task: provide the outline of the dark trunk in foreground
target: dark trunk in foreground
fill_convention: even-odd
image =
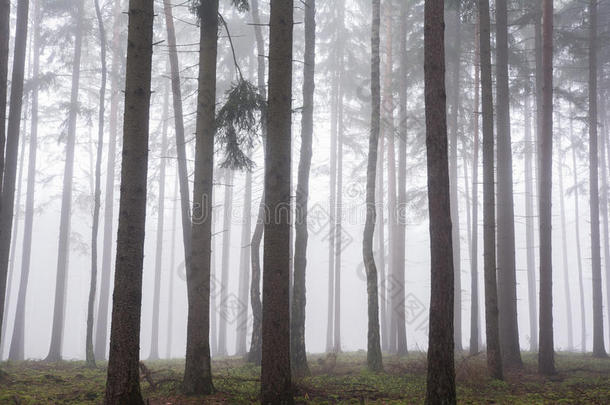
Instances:
[[[10,0],[0,0],[0,151],[4,151],[6,142],[6,122],[8,83],[9,50],[10,28]],[[2,187],[4,171],[5,159],[4,153],[0,153],[0,192]]]
[[[444,4],[442,0],[427,0],[425,4],[424,43],[425,101],[428,187],[428,197],[431,262],[431,290],[429,324],[429,335],[426,404],[456,404],[456,394],[454,360],[454,279],[450,198],[449,162],[448,149],[446,106],[445,73],[444,18]]]
[[[119,218],[110,346],[105,401],[105,405],[144,404],[140,391],[139,380],[140,325],[141,317],[142,275],[145,233],[149,118],[154,9],[153,2],[142,0],[129,0],[129,21],[126,75],[124,125]]]

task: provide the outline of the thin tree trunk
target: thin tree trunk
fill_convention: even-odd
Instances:
[[[315,78],[316,4],[316,0],[308,0],[305,4],[305,64],[302,90],[303,94],[303,105],[301,125],[301,145],[296,196],[295,219],[294,278],[291,319],[291,363],[294,376],[310,375],[307,358],[305,339],[306,295],[306,281],[307,252],[308,234],[307,223],[309,192],[309,180],[312,156]]]
[[[231,227],[231,218],[233,206],[233,191],[234,171],[225,168],[224,175],[224,189],[222,243],[222,252],[221,275],[219,313],[218,344],[218,354],[225,357],[228,353],[227,348],[227,317],[224,315],[226,307],[229,303],[229,279],[230,257]]]
[[[534,185],[533,170],[534,146],[535,142],[532,138],[531,125],[531,98],[529,93],[525,96],[524,113],[524,123],[525,143],[524,147],[525,199],[526,250],[528,300],[529,312],[530,346],[530,351],[535,352],[538,350],[537,300],[536,281],[536,270],[534,220]]]
[[[250,288],[250,298],[253,315],[253,326],[250,349],[248,355],[248,361],[252,362],[256,365],[260,365],[261,361],[262,339],[262,305],[260,293],[260,247],[264,230],[265,197],[263,192],[259,206],[254,232],[252,236],[251,249],[251,268],[252,274]],[[257,84],[259,92],[263,97],[266,97],[265,75],[265,53],[263,36],[260,21],[258,0],[250,0],[251,11],[254,23],[254,29],[258,55],[257,62]],[[263,119],[261,124],[263,135],[263,144],[266,137],[266,120]]]
[[[575,223],[575,229],[576,247],[578,271],[579,283],[580,309],[581,321],[581,351],[586,353],[586,327],[585,310],[584,287],[581,246],[580,241],[580,224],[579,195],[579,190],[580,188],[578,176],[578,169],[576,157],[576,148],[579,141],[574,137],[573,130],[573,119],[572,106],[570,103],[570,135],[572,154],[572,169],[574,185],[574,203],[575,215],[574,219]]]
[[[95,360],[93,344],[94,307],[96,294],[98,257],[98,239],[99,219],[101,188],[101,171],[103,144],[105,109],[105,97],[107,76],[106,55],[106,35],[100,8],[99,0],[94,0],[95,8],[99,29],[101,57],[101,85],[99,99],[98,132],[97,149],[95,171],[94,205],[92,231],[91,258],[91,275],[88,308],[86,339],[86,358],[87,364],[91,367],[95,367]]]
[[[125,106],[119,218],[110,346],[105,401],[105,405],[136,404],[144,404],[139,385],[139,365],[142,280],[146,210],[147,176],[149,137],[149,118],[154,9],[152,2],[144,0],[129,0],[129,23],[126,73]]]
[[[8,117],[8,126],[6,134],[6,156],[2,189],[2,194],[0,198],[0,312],[0,330],[2,330],[2,325],[6,318],[4,313],[7,284],[7,276],[10,252],[11,236],[13,220],[15,189],[22,108],[25,62],[27,43],[29,0],[18,1],[17,10],[17,19],[10,98],[10,109]],[[4,120],[1,120],[0,125],[4,125]]]
[[[290,357],[290,253],[291,133],[293,34],[293,0],[271,0],[270,24],[268,96],[267,137],[265,159],[265,201],[268,214],[265,219],[264,241],[263,304],[261,381],[261,404],[293,404]]]
[[[218,39],[218,0],[210,0],[200,4],[199,13],[201,20],[199,58],[199,88],[197,102],[196,144],[193,203],[192,244],[199,248],[192,251],[191,263],[187,267],[187,283],[188,305],[186,358],[183,389],[186,393],[199,395],[212,393],[214,389],[212,382],[210,347],[210,296],[212,228],[215,120],[216,74]]]
[[[51,342],[46,360],[51,362],[61,360],[65,311],[66,289],[67,285],[70,247],[71,214],[73,187],[73,178],[77,120],[78,112],[78,96],[80,80],[80,66],[83,36],[84,5],[83,0],[79,0],[77,6],[74,57],[72,69],[72,85],[66,145],[66,155],[62,193],[62,205],[60,217],[60,225],[55,294]]]
[[[181,86],[180,70],[174,24],[174,19],[172,13],[172,6],[169,0],[163,0],[167,33],[171,78],[176,146],[178,166],[181,209],[181,217],[185,266],[188,272],[190,268],[192,239],[192,231],[189,186],[184,123]]]
[[[367,368],[372,371],[379,371],[383,369],[379,328],[379,296],[377,278],[377,270],[373,253],[373,239],[375,227],[376,215],[375,186],[376,172],[378,161],[378,149],[380,138],[381,101],[380,92],[380,0],[372,0],[371,46],[372,50],[371,57],[371,124],[369,144],[367,170],[366,203],[366,219],[363,237],[363,258],[367,279],[368,314],[367,353]],[[382,242],[380,255],[384,255]],[[381,235],[383,235],[382,229],[380,229]],[[381,189],[382,184],[378,184]]]
[[[494,163],[494,133],[492,81],[490,39],[490,25],[489,0],[479,0],[480,40],[481,74],[482,102],[483,137],[483,162],[484,226],[484,266],[486,337],[487,345],[487,364],[491,376],[496,379],[503,379],[502,361],[499,336],[498,303],[496,276],[496,239]]]
[[[250,243],[252,207],[252,174],[249,170],[246,174],[242,216],[243,220],[241,235],[240,250],[239,275],[238,291],[239,313],[237,318],[236,335],[236,355],[244,356],[247,352],[248,311],[249,271],[251,258],[250,255]]]
[[[590,34],[589,41],[589,123],[589,156],[590,196],[592,271],[593,311],[593,356],[598,357],[606,357],[603,334],[602,283],[601,268],[599,222],[598,147],[597,118],[597,48],[598,44],[597,33],[597,0],[590,0],[589,7]]]
[[[453,47],[454,47],[455,58],[453,62],[451,102],[451,113],[449,117],[449,134],[450,138],[449,143],[449,160],[451,211],[454,279],[454,339],[456,351],[462,351],[461,308],[461,248],[458,189],[458,139],[459,125],[460,89],[461,49],[461,39],[460,2],[456,2],[455,19],[452,24],[455,30]]]
[[[388,284],[389,274],[386,274],[385,228],[384,209],[379,209],[376,215],[377,220],[376,227],[377,260],[379,261],[379,298],[381,337],[381,346],[383,351],[387,352],[389,348],[389,334],[390,330],[389,307],[388,303],[389,297],[387,290]],[[378,148],[376,174],[376,204],[382,208],[385,206],[384,201],[384,160],[385,140],[381,133],[378,143]]]
[[[452,249],[452,220],[450,202],[450,184],[446,106],[445,77],[444,14],[444,2],[440,0],[426,0],[425,5],[424,44],[424,64],[426,127],[427,173],[431,267],[431,290],[429,322],[429,332],[426,404],[457,404],[456,393],[454,359],[454,283],[454,257]]]
[[[568,351],[574,351],[573,338],[573,330],[572,305],[570,287],[568,260],[567,229],[566,225],[564,185],[563,172],[563,167],[564,155],[561,144],[561,136],[557,137],[557,155],[559,158],[559,168],[558,166],[559,181],[561,230],[562,234],[562,258],[564,285],[566,310],[568,345]],[[557,120],[558,132],[561,134],[561,129],[558,116]],[[602,159],[602,166],[605,166],[605,159]],[[605,219],[607,220],[607,211]]]
[[[36,179],[36,171],[38,128],[38,86],[33,86],[31,97],[31,129],[29,142],[28,165],[24,229],[20,281],[17,299],[15,319],[9,353],[9,360],[14,361],[24,361],[24,343],[26,299],[30,267],[32,234],[34,211],[34,199]],[[36,1],[33,18],[33,69],[32,76],[34,80],[38,79],[40,72],[40,47],[41,1]]]
[[[332,350],[336,353],[341,352],[341,270],[342,248],[342,233],[343,177],[343,151],[344,143],[343,139],[344,135],[343,110],[343,86],[340,84],[337,108],[338,112],[337,145],[336,199],[334,233],[335,231],[335,261],[334,268],[335,272],[334,281],[334,292],[333,296],[334,300],[333,333],[333,346]],[[341,59],[339,67],[341,73],[343,64]],[[342,80],[342,75],[340,72],[338,80]]]
[[[159,152],[160,160],[159,165],[158,192],[158,211],[156,235],[155,260],[154,268],[155,272],[153,296],[152,315],[151,348],[149,356],[149,360],[154,360],[159,359],[159,326],[160,308],[161,280],[163,264],[163,247],[164,225],[165,201],[166,158],[168,147],[168,140],[167,136],[168,132],[169,108],[169,88],[166,83],[163,99],[162,132],[161,147]]]
[[[407,94],[408,90],[407,73],[408,64],[407,53],[407,16],[408,6],[407,2],[401,2],[400,13],[400,33],[399,104],[399,118],[398,155],[398,205],[395,212],[396,220],[395,272],[397,284],[396,301],[395,311],[396,315],[397,342],[396,351],[398,355],[406,355],[408,351],[407,345],[405,303],[405,273],[406,211],[407,204],[406,187],[407,157],[407,138],[408,134],[407,119]]]
[[[170,257],[170,264],[168,273],[169,279],[168,293],[167,322],[166,358],[170,359],[172,358],[173,330],[173,322],[174,290],[174,283],[175,275],[174,273],[177,269],[175,256],[176,250],[176,245],[175,247],[177,222],[178,202],[179,197],[178,193],[179,181],[179,173],[176,165],[176,172],[174,190],[172,195],[174,200],[172,210],[172,223]]]
[[[475,354],[479,352],[479,323],[480,319],[479,314],[478,260],[478,200],[479,178],[478,170],[479,162],[479,125],[480,103],[480,25],[477,17],[477,22],[475,28],[475,37],[474,41],[475,51],[474,65],[475,69],[474,85],[473,144],[472,177],[472,211],[471,234],[471,293],[470,334],[470,354]]]
[[[500,340],[504,363],[508,367],[522,367],[519,343],[517,309],[514,214],[512,152],[510,120],[510,97],[508,71],[508,16],[506,0],[501,0],[496,3],[496,37],[497,57],[496,70],[497,118],[497,244],[497,266]]]
[[[605,272],[606,290],[607,298],[610,298],[610,242],[608,220],[608,204],[609,200],[608,193],[608,168],[610,164],[610,149],[608,149],[608,132],[606,114],[606,101],[603,89],[599,90],[599,103],[601,131],[600,138],[600,148],[602,179],[602,215],[604,223],[604,256]],[[610,306],[606,306],[607,314],[610,315]],[[608,318],[609,335],[610,337],[610,318]],[[609,160],[607,165],[606,156]],[[608,150],[608,155],[605,154]]]
[[[538,369],[541,374],[551,374],[555,373],[554,360],[552,298],[552,214],[551,210],[552,196],[552,177],[553,95],[553,36],[553,0],[543,0],[542,45],[543,52],[542,59],[543,91],[542,104],[542,119],[541,132],[538,140],[540,153],[539,158],[539,199],[540,277],[540,308],[539,329],[540,333],[539,342]]]
[[[106,351],[107,343],[110,288],[112,265],[112,248],[116,235],[113,230],[114,212],[114,199],[116,152],[116,141],[118,130],[120,94],[122,90],[119,83],[120,75],[120,68],[122,56],[121,49],[121,0],[114,1],[113,18],[112,61],[110,76],[111,88],[108,153],[107,159],[104,210],[104,220],[100,290],[97,315],[97,322],[95,334],[94,353],[96,359],[101,360],[106,359]]]

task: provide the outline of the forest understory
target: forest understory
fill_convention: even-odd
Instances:
[[[538,374],[536,354],[523,352],[524,367],[520,370],[506,370],[505,381],[492,380],[487,371],[485,355],[456,355],[456,379],[459,404],[610,404],[610,359],[593,359],[590,354],[559,352],[556,357],[557,374],[546,378]],[[388,356],[384,358],[385,372],[373,373],[366,370],[366,352],[354,352],[335,355],[310,355],[311,376],[293,381],[296,404],[422,404],[425,397],[426,359],[424,352],[413,352],[404,357]],[[93,369],[80,361],[68,361],[57,363],[27,361],[17,363],[3,362],[0,386],[0,404],[101,404],[103,399],[106,375],[106,362]],[[212,396],[196,397],[181,395],[180,388],[184,366],[184,360],[144,361],[141,370],[142,392],[149,405],[214,404],[259,404],[260,382],[260,368],[234,357],[215,359],[212,364],[216,391]]]

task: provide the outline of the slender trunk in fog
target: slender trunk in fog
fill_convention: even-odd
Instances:
[[[103,145],[105,110],[105,98],[107,74],[106,57],[106,35],[100,8],[99,0],[95,0],[95,8],[100,38],[101,62],[101,84],[99,98],[98,132],[97,149],[95,169],[94,203],[92,231],[91,254],[91,272],[90,287],[88,303],[88,309],[86,337],[86,362],[91,367],[95,367],[95,362],[93,341],[94,306],[95,302],[97,278],[98,254],[98,239],[99,219],[101,188],[101,169]]]
[[[557,153],[559,165],[558,169],[559,179],[560,214],[562,239],[562,261],[563,271],[567,327],[568,344],[567,351],[574,351],[573,338],[573,331],[572,308],[570,286],[568,260],[567,229],[566,225],[565,204],[564,184],[563,173],[563,163],[565,156],[562,149],[561,142],[561,136],[557,136]],[[558,131],[561,135],[561,129],[558,116],[557,121]],[[602,166],[605,166],[605,159],[602,159]],[[607,224],[607,211],[606,213],[605,219]]]
[[[229,279],[230,259],[231,225],[233,202],[233,190],[234,172],[229,169],[225,169],[224,178],[224,190],[223,217],[222,240],[222,252],[221,275],[219,311],[218,346],[218,354],[225,357],[228,353],[227,348],[227,320],[226,313],[229,297]]]
[[[188,272],[191,259],[191,249],[192,239],[190,199],[185,135],[182,100],[181,81],[175,30],[170,0],[163,1],[167,33],[171,78],[176,145],[179,179],[181,210],[181,217],[185,266]]]
[[[169,89],[166,83],[163,99],[162,130],[161,148],[158,154],[160,160],[159,165],[158,192],[158,211],[156,235],[155,260],[154,265],[155,272],[153,296],[152,315],[151,347],[149,359],[154,360],[159,359],[159,328],[160,308],[161,280],[163,264],[163,247],[164,225],[165,201],[166,160],[167,158],[168,140],[167,135],[168,131],[169,109]]]
[[[332,351],[336,353],[341,352],[341,281],[342,237],[343,173],[343,149],[344,143],[343,139],[344,135],[343,110],[343,86],[340,85],[337,107],[337,161],[336,184],[336,199],[334,232],[335,246],[334,268],[335,272],[334,279],[334,291],[333,295],[334,301],[333,328],[333,346]],[[341,72],[343,64],[341,60],[339,68]],[[341,81],[342,74],[339,75]]]
[[[585,309],[584,286],[583,274],[582,257],[580,235],[580,224],[579,195],[580,188],[578,174],[578,169],[576,157],[576,149],[581,140],[576,138],[573,131],[573,120],[574,122],[572,104],[570,104],[569,123],[570,127],[569,128],[571,147],[572,163],[572,170],[574,186],[574,212],[576,247],[577,260],[579,284],[580,309],[581,323],[581,351],[586,353],[586,328]]]
[[[10,30],[10,0],[0,0],[0,151],[4,151],[6,143],[6,121],[8,85],[9,50]],[[0,153],[0,192],[2,188],[5,162],[4,153]]]
[[[483,135],[483,165],[484,227],[484,268],[486,337],[487,347],[487,364],[491,376],[496,379],[503,379],[502,360],[500,346],[498,316],[498,301],[496,277],[496,240],[494,160],[494,130],[492,76],[490,40],[490,25],[489,0],[479,0],[480,40],[482,105]]]
[[[176,266],[176,262],[175,258],[176,248],[175,244],[176,238],[177,217],[179,196],[178,194],[179,180],[179,173],[176,166],[176,172],[174,190],[172,196],[173,200],[172,215],[172,223],[170,255],[170,261],[168,275],[169,279],[168,292],[167,323],[166,327],[167,331],[166,350],[166,358],[171,359],[172,355],[171,351],[173,342],[173,317],[174,295],[174,284],[175,274],[180,266]]]
[[[426,0],[425,5],[424,45],[425,109],[426,128],[427,174],[431,265],[431,290],[429,320],[429,332],[426,404],[456,404],[456,394],[454,360],[454,291],[454,256],[452,250],[452,221],[450,203],[450,184],[445,91],[444,3],[442,0]]]
[[[453,257],[454,281],[454,339],[456,351],[462,351],[461,310],[461,245],[460,231],[458,181],[458,144],[459,122],[460,94],[461,44],[461,34],[460,3],[456,2],[457,9],[453,12],[455,20],[451,23],[455,31],[451,33],[453,36],[453,51],[455,55],[453,61],[451,95],[451,108],[449,118],[449,159],[451,212]]]
[[[385,67],[383,84],[382,107],[382,135],[387,141],[388,200],[388,234],[389,256],[388,274],[386,284],[387,315],[389,324],[388,350],[392,353],[396,352],[397,329],[396,312],[397,301],[394,289],[397,283],[396,278],[395,247],[396,225],[396,166],[394,132],[394,124],[393,75],[393,38],[392,21],[393,13],[392,0],[386,0],[384,6],[385,44]]]
[[[250,288],[250,298],[253,315],[253,326],[250,349],[247,357],[248,361],[260,366],[261,358],[262,334],[262,304],[260,294],[260,247],[264,230],[264,208],[265,200],[263,191],[257,216],[257,220],[252,237],[251,248],[251,268],[252,274]],[[258,56],[257,61],[257,84],[260,94],[266,98],[265,73],[265,56],[264,41],[260,21],[258,0],[251,0],[250,4],[254,25],[254,29]],[[262,119],[263,144],[266,137],[266,120]]]
[[[530,343],[529,347],[531,352],[536,352],[538,348],[537,302],[535,244],[534,217],[534,187],[533,164],[532,162],[534,157],[535,143],[532,138],[531,109],[531,97],[529,93],[525,96],[524,107],[524,129],[525,143],[524,147],[525,207],[526,247],[527,284],[528,294],[529,322]]]
[[[18,1],[17,12],[17,19],[10,98],[10,109],[8,117],[8,126],[6,134],[6,156],[2,189],[0,200],[0,312],[0,331],[6,318],[4,313],[7,282],[7,277],[13,221],[13,217],[17,166],[23,97],[23,93],[25,62],[27,44],[28,16],[29,0]],[[3,120],[0,125],[5,125]]]
[[[406,320],[405,307],[405,267],[406,211],[407,203],[406,188],[407,154],[407,137],[408,133],[407,122],[407,94],[408,90],[407,73],[407,16],[408,6],[407,2],[401,2],[400,13],[400,40],[399,44],[400,54],[399,83],[399,126],[398,147],[398,185],[397,206],[395,214],[396,218],[396,241],[395,264],[395,275],[397,283],[396,301],[397,305],[394,310],[396,314],[396,321],[397,339],[396,352],[400,355],[407,354]]]
[[[120,69],[122,57],[120,36],[121,24],[121,1],[117,0],[114,4],[113,15],[112,62],[110,75],[111,91],[109,126],[109,134],[104,205],[104,220],[100,293],[98,305],[94,347],[95,359],[102,360],[106,358],[108,323],[111,272],[112,266],[112,247],[116,237],[113,229],[115,173],[116,159],[116,139],[118,131],[120,94],[123,90],[120,86]]]
[[[608,134],[606,110],[606,100],[603,89],[599,90],[599,105],[600,115],[599,119],[600,125],[600,147],[602,182],[602,192],[601,203],[604,225],[604,255],[606,290],[607,298],[610,298],[610,248],[608,218],[608,204],[609,200],[608,189],[608,168],[610,165],[610,160],[606,164],[606,157],[610,158],[610,149],[608,149],[609,140],[608,139]],[[607,305],[607,313],[610,317],[610,306]],[[609,335],[610,337],[610,318],[608,318]],[[608,150],[608,155],[605,154]]]
[[[250,250],[251,221],[252,211],[252,173],[248,171],[245,177],[245,186],[243,202],[242,219],[242,225],[240,245],[239,277],[238,286],[238,296],[239,312],[236,321],[236,355],[244,356],[247,352],[248,310],[248,290],[249,282]]]
[[[375,201],[376,205],[380,208],[376,213],[376,225],[375,229],[377,249],[377,259],[379,263],[378,272],[379,270],[379,292],[378,305],[380,309],[381,347],[384,352],[388,351],[389,345],[389,328],[390,317],[388,304],[389,298],[387,290],[389,275],[386,274],[385,224],[384,213],[384,158],[385,140],[380,131],[380,135],[378,142],[378,148],[376,170],[376,178]],[[380,130],[381,132],[381,122],[380,124]]]
[[[508,68],[508,16],[506,0],[498,0],[496,4],[496,37],[497,59],[496,63],[497,127],[497,265],[500,340],[504,363],[508,367],[522,367],[519,342],[517,311],[517,292],[515,254],[515,244],[512,155],[510,111],[510,98]]]
[[[306,270],[307,262],[308,224],[307,220],[309,196],[309,180],[312,156],[312,144],[313,132],[315,77],[316,4],[315,0],[308,0],[305,5],[305,60],[304,77],[302,89],[303,97],[303,106],[301,124],[301,144],[295,205],[295,237],[294,260],[294,283],[292,301],[291,324],[291,363],[293,372],[295,376],[309,375],[305,339],[306,293]]]
[[[552,200],[552,161],[553,129],[553,9],[553,0],[543,0],[542,45],[543,50],[542,61],[543,90],[542,101],[542,119],[541,132],[538,140],[540,153],[539,158],[539,207],[540,289],[539,344],[538,369],[541,374],[551,374],[555,373],[554,356],[552,300],[552,214],[551,210]]]
[[[31,127],[29,143],[28,164],[23,242],[22,249],[21,272],[14,325],[9,354],[9,360],[14,361],[24,361],[24,344],[26,300],[29,277],[31,254],[33,220],[34,216],[34,202],[36,179],[36,167],[38,139],[38,86],[33,86],[31,97]],[[33,18],[33,69],[32,76],[34,80],[38,79],[40,71],[40,42],[41,2],[36,0]]]
[[[214,389],[212,382],[210,347],[210,294],[212,229],[215,120],[216,76],[218,41],[218,0],[211,0],[200,4],[198,12],[201,19],[200,28],[199,59],[199,83],[197,103],[196,141],[193,202],[192,244],[199,248],[192,251],[192,259],[187,268],[187,283],[188,305],[186,359],[183,388],[187,394],[203,395],[212,393]]]
[[[366,220],[363,235],[363,258],[367,279],[368,314],[367,353],[367,368],[372,371],[379,371],[383,369],[379,328],[379,298],[377,276],[377,270],[373,253],[373,239],[375,227],[376,213],[375,190],[376,171],[378,162],[378,149],[380,138],[381,101],[380,92],[380,0],[372,0],[371,49],[371,125],[369,143],[367,169],[366,206]],[[383,255],[383,248],[380,254]],[[383,184],[379,184],[380,189]]]
[[[293,390],[291,381],[290,342],[290,246],[291,142],[293,33],[293,0],[271,0],[269,58],[267,133],[265,160],[265,200],[267,211],[264,226],[264,247],[262,349],[261,374],[261,404],[293,404]]]
[[[479,352],[479,337],[480,333],[479,328],[479,298],[478,275],[478,201],[479,179],[478,169],[479,163],[479,125],[480,103],[480,51],[479,22],[477,17],[474,44],[475,48],[474,65],[475,69],[474,86],[473,131],[472,188],[472,221],[470,225],[471,229],[471,293],[470,334],[470,354],[475,354]]]

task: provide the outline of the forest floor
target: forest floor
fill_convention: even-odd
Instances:
[[[557,375],[547,378],[536,374],[536,354],[523,353],[524,369],[506,372],[505,381],[494,381],[489,378],[486,368],[484,355],[456,357],[457,389],[459,404],[610,404],[610,359],[593,359],[590,355],[558,353],[556,357]],[[295,382],[295,403],[303,404],[423,404],[425,393],[426,359],[424,353],[416,352],[401,358],[388,356],[384,360],[385,372],[372,374],[365,369],[366,356],[364,352],[341,354],[337,357],[330,355],[310,355],[311,376]],[[28,361],[20,363],[0,363],[0,404],[102,404],[105,381],[105,363],[94,369],[87,368],[84,362],[72,361],[53,363]],[[182,395],[179,388],[184,364],[181,360],[146,361],[141,374],[141,383],[143,394],[150,405],[189,404],[256,404],[260,385],[258,378],[260,369],[237,358],[225,358],[213,361],[214,382],[217,392],[214,396],[194,398]]]

